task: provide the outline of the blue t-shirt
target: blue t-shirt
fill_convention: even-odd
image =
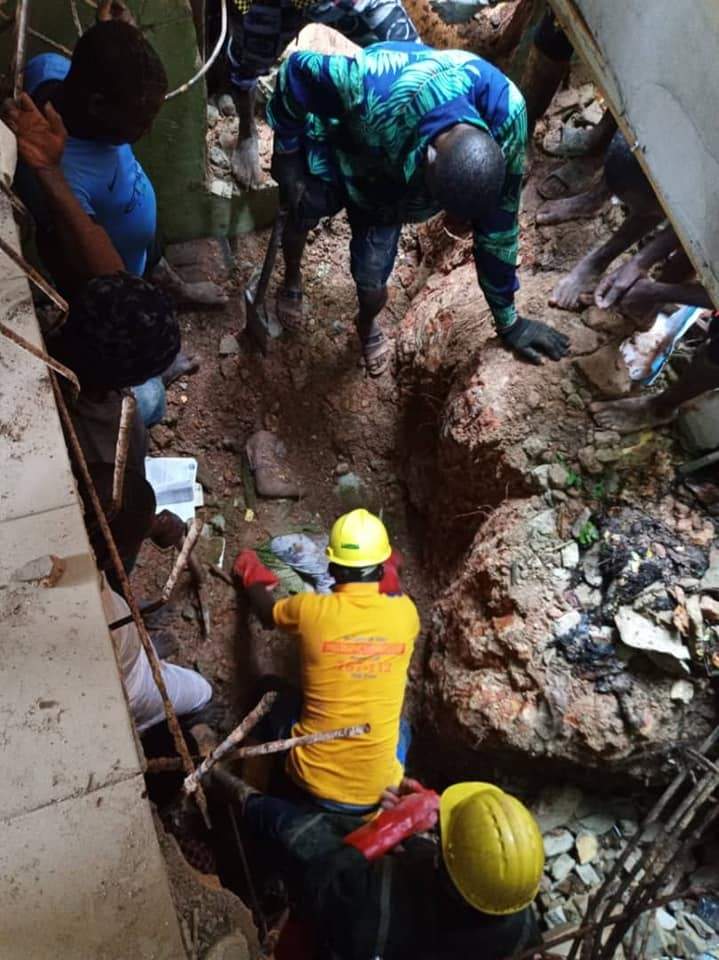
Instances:
[[[61,163],[64,176],[83,208],[107,233],[129,272],[138,275],[144,274],[149,251],[155,239],[157,215],[155,193],[152,185],[128,144],[116,145],[105,142],[68,137]],[[70,61],[60,54],[49,53],[33,57],[25,67],[25,89],[31,95],[45,82],[63,80],[69,71]],[[22,196],[40,222],[48,220],[39,209],[38,196]],[[37,185],[34,177],[20,176],[18,186],[20,194],[27,193],[31,180]]]

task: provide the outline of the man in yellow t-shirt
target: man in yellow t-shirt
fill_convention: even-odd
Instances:
[[[275,602],[270,591],[277,581],[250,550],[242,552],[234,565],[250,601],[265,626],[281,628],[299,637],[303,702],[298,722],[292,727],[292,735],[303,735],[368,722],[372,730],[362,737],[315,744],[294,749],[288,756],[285,771],[300,794],[326,807],[360,813],[375,808],[385,787],[399,784],[404,768],[398,757],[400,721],[409,664],[419,628],[419,618],[413,602],[405,594],[380,592],[392,550],[382,521],[361,508],[339,518],[333,526],[327,551],[335,586],[331,594],[301,593]]]

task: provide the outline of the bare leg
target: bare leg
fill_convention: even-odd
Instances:
[[[239,186],[243,189],[252,189],[260,186],[262,175],[259,163],[258,135],[254,112],[255,111],[256,85],[246,89],[242,88],[233,88],[232,95],[236,105],[239,119],[238,139],[231,160],[232,173]]]
[[[552,156],[563,157],[573,157],[584,156],[599,153],[607,146],[617,129],[616,122],[609,110],[605,110],[603,117],[597,125],[581,128],[566,124],[560,130],[558,139],[549,139],[550,135],[546,137],[543,146],[544,150]]]
[[[691,363],[679,380],[662,393],[648,396],[628,398],[616,401],[592,403],[590,409],[596,422],[603,429],[612,429],[624,434],[668,423],[674,420],[681,405],[709,390],[719,387],[719,365],[710,360],[705,346],[697,352]]]
[[[297,330],[301,328],[303,317],[303,301],[301,267],[302,258],[308,232],[297,229],[288,219],[285,228],[283,238],[283,251],[285,267],[284,280],[278,291],[277,302],[277,313],[279,322],[288,330]]]
[[[228,296],[222,287],[210,280],[194,282],[185,282],[163,256],[153,269],[150,277],[151,281],[170,293],[178,303],[201,307],[218,307],[225,306],[228,301]]]
[[[359,311],[356,323],[358,333],[367,370],[370,376],[377,377],[381,375],[387,367],[389,362],[389,345],[379,324],[377,317],[386,304],[388,296],[386,286],[375,289],[369,289],[357,288]]]
[[[568,275],[559,282],[550,299],[550,304],[566,310],[575,310],[582,304],[582,296],[593,292],[598,280],[612,261],[659,223],[662,217],[661,212],[651,213],[631,214],[622,225],[609,240],[583,258]]]
[[[592,217],[598,213],[610,198],[610,191],[603,178],[599,184],[590,190],[572,197],[548,201],[539,208],[536,217],[536,224],[541,225],[551,225],[577,219]]]
[[[534,43],[530,50],[521,81],[519,85],[526,102],[530,139],[537,120],[546,112],[557,90],[569,71],[570,62],[566,60],[554,60],[545,55]]]
[[[682,284],[672,284],[644,279],[636,282],[622,298],[619,305],[628,309],[647,308],[657,304],[670,303],[677,303],[709,309],[714,309],[712,302],[702,285],[698,283]]]

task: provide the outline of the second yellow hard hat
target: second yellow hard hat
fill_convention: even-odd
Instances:
[[[457,783],[443,792],[440,803],[440,823],[443,858],[448,872],[456,888],[468,903],[484,913],[499,915],[517,912],[531,903],[538,891],[544,865],[543,839],[537,823],[528,809],[518,800],[490,783]]]
[[[365,509],[359,508],[343,515],[337,519],[332,528],[326,553],[330,562],[349,567],[364,567],[381,564],[391,555],[391,548],[386,528],[380,519]]]

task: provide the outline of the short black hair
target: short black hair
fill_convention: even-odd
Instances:
[[[382,578],[384,574],[384,569],[382,564],[363,567],[350,567],[334,563],[329,563],[328,572],[338,584],[349,583],[370,583],[379,582]]]
[[[108,517],[111,531],[121,558],[125,560],[133,560],[150,530],[156,509],[156,501],[153,489],[140,472],[128,466],[125,473],[122,504],[116,513]],[[84,480],[80,478],[78,485],[83,503],[87,533],[100,570],[109,571],[113,569],[111,557]],[[114,465],[105,463],[90,463],[88,468],[101,505],[107,516],[111,508],[114,470]]]
[[[93,94],[99,94],[109,103],[119,108],[129,108],[144,115],[156,112],[167,90],[167,75],[159,56],[137,27],[120,21],[111,20],[96,24],[84,33],[74,48],[70,70],[64,82],[72,92],[85,98]]]
[[[51,354],[74,371],[84,389],[118,389],[139,385],[160,374],[172,363],[180,348],[180,332],[171,298],[162,290],[144,279],[124,272],[93,278],[71,302],[67,319],[59,331],[48,340],[48,348]]]
[[[458,125],[437,148],[431,177],[430,186],[434,198],[446,211],[463,220],[475,221],[496,207],[506,177],[506,165],[501,149],[489,132],[469,125]]]

